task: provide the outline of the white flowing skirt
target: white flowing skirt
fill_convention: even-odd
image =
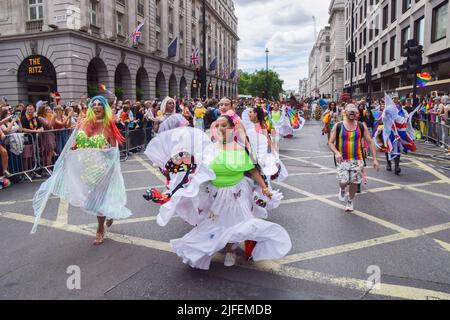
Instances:
[[[255,217],[258,207],[254,202],[254,185],[251,179],[245,178],[235,186],[224,188],[218,188],[209,183],[204,185],[199,196],[199,209],[197,214],[203,215],[204,219],[190,232],[180,239],[171,240],[170,244],[175,253],[182,258],[184,262],[194,268],[208,270],[213,255],[221,250],[229,243],[238,243],[248,240],[257,241],[252,257],[254,261],[279,259],[287,254],[291,249],[291,240],[285,229],[278,225]]]
[[[290,123],[289,118],[285,116],[281,126],[280,125],[279,132],[280,138],[285,137],[289,135],[293,135],[294,133],[294,131]]]

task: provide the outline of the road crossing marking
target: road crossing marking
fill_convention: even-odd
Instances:
[[[407,233],[411,231],[404,228],[384,220],[380,219],[358,210],[355,210],[352,214],[363,218],[370,221],[378,224],[386,228],[402,233]],[[345,210],[345,206],[330,200],[322,196],[311,193],[289,185],[284,183],[276,182],[275,184],[296,192],[319,201],[340,209]]]
[[[61,223],[64,225],[67,225],[68,223],[68,219],[69,203],[61,199],[59,203],[57,215],[56,222]]]
[[[368,289],[366,280],[344,277],[340,277],[315,271],[306,270],[290,266],[282,265],[276,261],[250,263],[238,258],[237,265],[243,268],[270,273],[276,275],[316,283],[327,285],[331,285],[367,293]],[[391,297],[406,299],[425,300],[430,297],[446,300],[450,300],[450,295],[449,293],[423,289],[409,286],[404,286],[382,283],[380,289],[374,289],[370,290],[369,294]],[[161,251],[173,253],[169,243],[141,238],[133,236],[119,234],[112,232],[107,232],[107,238],[116,242],[153,249]],[[41,218],[40,225],[77,234],[88,236],[94,236],[95,231],[87,229],[85,226],[67,225]],[[33,224],[34,217],[16,213],[7,212],[5,213],[0,213],[0,217]],[[213,260],[218,261],[222,260],[222,255],[216,255]]]
[[[450,230],[450,223],[445,223],[443,224],[437,225],[430,228],[423,228],[414,230],[407,233],[397,233],[390,235],[352,243],[306,252],[287,256],[277,261],[280,264],[287,264],[324,257],[326,257],[334,255],[358,250],[403,240],[408,239],[416,238],[435,233],[438,231]]]

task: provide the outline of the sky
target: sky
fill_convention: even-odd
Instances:
[[[238,34],[240,38],[238,45],[238,67],[247,72],[253,72],[257,69],[265,68],[265,49],[269,48],[269,67],[279,73],[284,83],[284,89],[298,91],[299,80],[308,77],[308,61],[309,55],[315,41],[313,15],[317,19],[317,32],[328,24],[328,11],[331,0],[234,0],[235,6],[235,12],[238,18]]]

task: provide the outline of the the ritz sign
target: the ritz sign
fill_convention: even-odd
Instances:
[[[43,72],[43,68],[40,56],[35,58],[29,58],[28,61],[28,74],[31,75],[38,74],[42,74]]]

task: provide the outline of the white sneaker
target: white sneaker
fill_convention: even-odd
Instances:
[[[233,251],[233,253],[227,252],[225,256],[224,265],[224,266],[229,267],[231,267],[235,265],[236,259],[236,255]]]
[[[348,200],[346,191],[347,190],[343,189],[340,188],[338,196],[340,201],[342,202],[346,202]]]
[[[355,211],[354,210],[353,202],[352,200],[348,200],[347,203],[345,211],[350,213],[351,212]]]

